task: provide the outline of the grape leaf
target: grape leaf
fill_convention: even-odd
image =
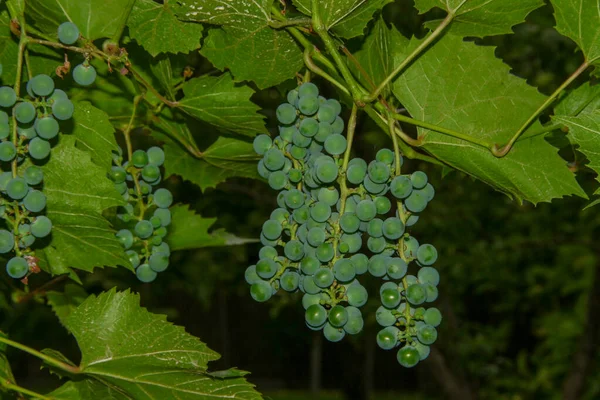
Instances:
[[[172,100],[175,100],[175,94],[174,87],[176,83],[181,77],[186,61],[183,57],[179,57],[163,54],[158,57],[153,58],[149,64],[152,73],[166,93],[166,97]]]
[[[573,90],[572,90],[562,97],[554,110],[555,115],[560,116],[575,116],[584,113],[590,113],[600,109],[600,85],[591,85],[588,81],[586,83]]]
[[[216,379],[207,372],[208,362],[218,359],[219,355],[180,327],[167,322],[165,315],[155,315],[140,307],[139,295],[113,289],[98,296],[91,296],[70,314],[66,321],[66,327],[76,338],[82,354],[80,367],[81,374],[92,378],[129,398],[144,399],[217,399],[222,398],[252,400],[262,398],[244,378]],[[94,393],[102,393],[96,384],[92,389],[88,384],[87,390],[93,389]],[[68,388],[72,390],[82,388]]]
[[[15,379],[9,362],[6,356],[6,351],[7,345],[3,343],[0,343],[0,398],[2,398],[2,392],[7,392],[3,385],[6,383],[15,384]],[[0,331],[0,337],[7,338],[6,334]]]
[[[259,179],[256,167],[257,157],[251,143],[231,138],[221,136],[203,152],[201,158],[194,158],[175,143],[165,143],[164,150],[166,155],[165,166],[166,177],[175,174],[197,185],[203,190],[213,187],[231,177],[243,177]]]
[[[78,149],[74,146],[76,138],[62,135],[58,146],[53,149],[50,160],[42,168],[44,172],[44,191],[47,197],[47,214],[53,223],[50,245],[35,253],[40,259],[40,267],[53,274],[60,274],[70,272],[70,267],[90,271],[97,266],[123,266],[132,269],[122,247],[109,223],[102,215],[102,211],[108,208],[123,204],[123,200],[106,174],[106,169],[98,166],[91,161],[89,154]]]
[[[238,0],[227,2],[219,0],[181,0],[177,16],[183,20],[200,22],[222,26],[210,30],[200,52],[211,61],[214,66],[222,70],[229,69],[236,81],[252,80],[260,89],[275,85],[289,78],[293,78],[303,65],[302,54],[296,42],[283,30],[276,30],[269,27],[271,0],[245,1]]]
[[[114,388],[105,385],[93,379],[84,379],[86,380],[74,381],[69,381],[54,391],[48,394],[49,397],[56,400],[90,400],[94,399],[113,400],[129,400],[131,398]]]
[[[256,113],[260,108],[249,100],[254,91],[246,86],[236,85],[228,73],[218,77],[206,76],[192,79],[183,85],[183,89],[185,96],[179,103],[179,108],[193,117],[208,123],[226,131],[248,136],[254,136],[259,133],[266,133],[263,116]]]
[[[600,58],[600,36],[598,28],[600,25],[600,8],[597,0],[552,0],[558,32],[568,37],[577,43],[589,63],[597,62]]]
[[[74,284],[66,284],[63,292],[55,291],[50,291],[46,293],[47,302],[61,323],[61,324],[65,325],[66,318],[88,297],[88,295],[81,285]]]
[[[508,34],[512,33],[511,27],[525,21],[526,16],[532,11],[544,5],[544,0],[415,0],[415,7],[422,13],[426,12],[435,7],[454,13],[455,17],[452,23],[452,29],[450,33],[463,36],[477,36],[479,37],[491,35]]]
[[[88,102],[76,102],[73,117],[73,129],[72,133],[77,139],[76,147],[90,153],[92,161],[108,170],[112,164],[112,151],[118,151],[119,147],[114,136],[114,129],[107,114],[103,111],[94,107]]]
[[[171,208],[172,220],[167,238],[167,241],[172,251],[183,250],[219,246],[238,245],[248,243],[257,242],[253,239],[243,239],[227,233],[223,230],[219,230],[209,233],[209,229],[216,222],[217,218],[205,218],[197,214],[186,205],[177,205]]]
[[[412,117],[494,143],[505,144],[514,133],[544,101],[544,97],[524,81],[510,74],[509,67],[494,57],[494,48],[477,46],[455,35],[446,35],[410,66],[394,84],[393,92]],[[510,195],[520,201],[524,199],[536,203],[574,194],[587,197],[555,149],[540,135],[519,141],[507,155],[501,159],[494,157],[488,149],[436,132],[419,128],[419,136],[426,151],[453,167],[469,174]],[[396,60],[404,59],[404,54],[419,44],[419,40],[412,40],[409,49],[403,46],[394,47]],[[541,124],[535,123],[533,129],[538,128]]]
[[[26,0],[26,14],[42,32],[57,37],[57,26],[66,21],[71,21],[77,25],[83,37],[90,40],[94,40],[102,38],[110,38],[122,28],[135,0],[105,0],[101,1],[93,0]]]
[[[137,0],[128,21],[131,37],[144,47],[153,57],[161,53],[187,53],[200,47],[200,39],[202,35],[203,27],[201,24],[193,23],[187,23],[179,21],[175,15],[173,7],[168,3],[161,4],[157,3],[152,0]]]
[[[362,35],[365,27],[372,18],[375,12],[394,0],[319,0],[321,18],[326,27],[331,30],[339,36],[346,38],[351,38]],[[298,10],[307,15],[312,15],[312,0],[293,0],[293,2],[298,8]]]

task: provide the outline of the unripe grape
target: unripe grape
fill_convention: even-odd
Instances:
[[[260,155],[264,155],[268,149],[269,150],[272,146],[273,144],[271,139],[268,135],[262,134],[256,137],[253,142],[253,147],[255,152]]]
[[[14,109],[14,114],[18,122],[25,124],[27,124],[31,122],[35,119],[36,115],[36,110],[33,104],[27,101],[25,101],[17,104]]]
[[[58,37],[61,42],[67,45],[71,45],[75,43],[79,38],[80,33],[78,27],[74,23],[67,21],[59,25],[58,30]]]
[[[76,83],[82,86],[88,86],[94,83],[97,74],[95,69],[93,66],[84,64],[78,64],[74,69],[72,74],[74,79]]]
[[[417,331],[417,337],[420,342],[425,345],[430,345],[434,343],[437,339],[437,330],[432,325],[425,324],[420,327]]]
[[[395,324],[397,319],[396,318],[393,314],[392,311],[382,306],[381,306],[377,309],[376,314],[376,320],[378,324],[385,327],[387,326],[391,326]]]
[[[1,143],[0,144],[0,160],[3,161],[7,162],[11,161],[15,158],[17,154],[17,150],[13,143],[9,141],[5,141]]]
[[[166,270],[169,264],[169,254],[160,252],[152,254],[148,260],[148,264],[153,271],[157,272],[162,272]]]
[[[20,279],[24,277],[29,271],[29,265],[26,259],[22,257],[13,257],[7,262],[6,269],[9,276],[15,279]]]
[[[23,178],[18,177],[10,180],[7,185],[6,190],[9,197],[15,200],[20,200],[24,198],[28,193],[29,187],[26,182]]]
[[[420,360],[420,355],[415,347],[406,345],[399,350],[397,354],[397,359],[400,365],[404,367],[409,368],[416,366]]]
[[[8,86],[3,86],[1,87],[0,88],[0,107],[12,107],[15,103],[17,99],[17,96],[13,88]]]
[[[144,239],[148,238],[153,235],[152,234],[154,230],[152,225],[149,221],[145,220],[144,220],[137,222],[137,223],[134,229],[135,233],[139,238]]]
[[[424,244],[419,246],[416,256],[417,256],[417,261],[422,265],[428,266],[434,264],[436,261],[438,256],[437,251],[433,245],[429,244]]]
[[[0,229],[0,253],[4,254],[9,252],[13,250],[14,246],[14,237],[12,233],[4,229]]]
[[[136,275],[139,281],[146,283],[149,283],[155,280],[157,276],[156,272],[150,268],[149,264],[141,264],[136,270]]]
[[[276,111],[276,115],[279,122],[285,125],[290,125],[295,121],[297,116],[296,112],[296,108],[292,105],[287,103],[282,103],[284,104],[279,105]]]
[[[36,213],[42,211],[46,206],[46,197],[44,193],[38,190],[30,190],[27,194],[23,200],[23,204],[28,211]]]
[[[389,326],[379,331],[377,335],[376,340],[379,347],[385,350],[390,350],[397,346],[398,342],[398,337],[400,333],[399,329],[393,326]]]
[[[334,327],[339,328],[343,327],[348,321],[348,313],[344,307],[339,305],[336,305],[329,311],[328,320],[330,324]]]
[[[45,97],[50,95],[54,90],[54,82],[50,76],[44,74],[40,74],[32,78],[31,83],[31,89],[36,95]]]
[[[30,156],[35,159],[41,160],[47,157],[50,153],[51,147],[49,142],[43,139],[35,137],[29,143],[28,148]]]
[[[58,134],[59,130],[59,125],[55,118],[48,116],[47,117],[37,118],[34,124],[35,132],[36,130],[37,135],[44,139],[48,140],[54,138]]]
[[[45,216],[37,216],[31,224],[31,231],[32,235],[38,238],[43,238],[50,234],[52,226],[51,220]]]
[[[327,318],[327,312],[325,308],[319,304],[313,304],[306,310],[305,315],[305,319],[308,324],[313,327],[320,327],[326,322]]]
[[[425,311],[424,318],[425,323],[430,325],[436,327],[440,324],[442,320],[442,316],[440,312],[437,308],[433,307],[435,308],[430,308]]]
[[[170,207],[173,201],[173,197],[171,192],[169,190],[162,188],[160,188],[154,192],[153,199],[154,203],[158,208],[162,208],[164,209]]]

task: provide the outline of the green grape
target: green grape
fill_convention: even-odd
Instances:
[[[6,190],[9,197],[15,200],[20,200],[24,198],[27,194],[29,190],[27,183],[23,178],[18,177],[10,180],[6,186]]]
[[[391,210],[391,202],[387,197],[379,196],[374,199],[375,207],[376,205],[377,214],[381,215],[386,214]]]
[[[288,185],[288,181],[287,176],[283,171],[276,171],[271,174],[270,175],[268,179],[268,183],[271,188],[275,190],[280,190],[284,188]]]
[[[321,299],[321,295],[319,294],[304,294],[302,298],[302,303],[304,310],[308,309],[311,305],[317,305],[320,303]]]
[[[393,326],[388,326],[379,331],[376,338],[376,341],[379,347],[385,350],[390,350],[397,346],[398,342],[398,337],[400,333],[399,329]]]
[[[260,249],[259,254],[259,258],[262,259],[270,259],[274,260],[278,255],[277,251],[274,247],[270,246],[264,246]]]
[[[299,208],[303,206],[305,201],[305,195],[300,191],[296,189],[290,189],[285,195],[285,205],[286,205],[291,209],[295,209]]]
[[[115,184],[115,187],[120,194],[122,195],[126,195],[128,190],[128,187],[126,182],[123,182],[119,184]]]
[[[324,203],[331,207],[332,207],[336,204],[339,199],[339,193],[337,189],[333,188],[321,188],[318,193],[318,197],[317,195],[319,201]]]
[[[390,190],[392,194],[398,199],[404,199],[408,197],[412,193],[413,187],[411,181],[408,177],[404,176],[397,176],[391,181],[390,186]]]
[[[295,209],[292,214],[292,217],[294,221],[300,224],[303,224],[307,222],[310,216],[308,206],[302,206],[302,207]]]
[[[377,211],[374,202],[370,200],[362,200],[357,204],[356,209],[356,214],[358,218],[362,221],[367,222],[371,221],[375,216]]]
[[[293,105],[286,103],[281,103],[276,110],[276,115],[277,119],[281,124],[288,125],[293,124],[296,119],[297,115],[296,113],[296,109]]]
[[[258,261],[255,268],[256,272],[258,276],[264,279],[269,279],[274,276],[277,272],[279,268],[279,264],[272,259],[265,258]]]
[[[381,237],[377,238],[373,237],[369,237],[367,241],[367,246],[370,251],[376,254],[378,254],[384,251],[387,245],[387,242],[385,238]]]
[[[273,291],[271,285],[267,282],[262,280],[251,285],[250,291],[251,296],[255,301],[260,302],[264,302],[268,300],[272,297]]]
[[[358,315],[350,315],[348,321],[343,328],[346,333],[352,335],[357,334],[361,332],[364,326],[364,322],[359,310]],[[356,309],[354,307],[347,307],[347,309],[352,308]]]
[[[142,239],[146,239],[153,235],[152,234],[154,230],[152,225],[149,221],[145,220],[144,220],[137,222],[137,223],[134,229],[135,233],[138,237]]]
[[[386,219],[383,223],[382,230],[383,234],[387,239],[392,240],[396,240],[400,238],[404,234],[405,230],[405,226],[399,218],[391,217]]]
[[[160,171],[158,167],[154,165],[149,164],[145,166],[144,166],[141,172],[142,178],[147,182],[153,182],[160,177]]]
[[[301,271],[306,275],[314,275],[316,271],[320,268],[321,264],[319,260],[316,257],[312,256],[306,256],[302,259],[301,264]]]
[[[275,148],[270,148],[265,154],[263,160],[264,160],[264,164],[267,169],[271,171],[281,170],[284,166],[285,162],[285,157],[283,153],[279,149]]]
[[[416,283],[411,285],[410,285],[406,291],[406,297],[409,302],[414,305],[418,305],[422,304],[426,301],[427,297],[427,290],[423,285]]]
[[[64,22],[58,26],[58,38],[63,44],[70,45],[74,44],[79,38],[80,33],[78,27],[74,23],[70,22]]]
[[[427,175],[424,172],[420,171],[415,171],[417,172],[412,173],[410,178],[411,180],[412,186],[416,189],[420,189],[424,188],[428,181]]]
[[[281,225],[289,219],[290,215],[289,211],[284,208],[278,208],[274,210],[273,210],[269,218],[278,221]]]
[[[424,267],[419,270],[417,275],[419,282],[424,283],[428,283],[434,286],[436,286],[439,284],[440,278],[438,271],[432,267]]]
[[[297,129],[295,125],[290,125],[292,126],[279,126],[279,138],[285,142],[291,143],[293,139],[293,136]]]
[[[58,123],[54,118],[50,117],[44,117],[35,119],[34,127],[37,135],[44,139],[48,140],[53,138],[57,135],[59,131],[59,127]]]
[[[318,110],[320,105],[317,96],[303,96],[301,95],[298,101],[298,108],[303,115],[307,116],[311,116],[315,114]]]
[[[127,177],[127,173],[124,168],[123,168],[119,166],[113,166],[109,174],[109,177],[114,183],[119,184],[125,182]]]
[[[257,166],[257,170],[260,176],[266,179],[267,179],[270,174],[270,171],[264,166],[264,162],[262,159],[258,162]]]
[[[347,145],[347,141],[345,137],[340,134],[334,134],[329,136],[328,136],[324,143],[324,147],[327,152],[332,155],[339,155],[344,153],[346,149]]]
[[[260,281],[261,281],[261,279],[256,272],[256,266],[254,265],[250,265],[245,271],[245,279],[248,284],[251,285]]]
[[[321,182],[326,183],[330,183],[334,182],[337,178],[338,174],[338,167],[336,163],[332,161],[326,161],[318,164],[317,172],[317,177]]]
[[[401,298],[400,294],[397,288],[393,289],[389,288],[384,290],[380,295],[381,302],[384,307],[391,309],[396,308],[400,304]]]
[[[9,122],[9,117],[7,113],[3,111],[0,110],[0,123],[3,124],[8,124]]]
[[[138,168],[142,168],[146,166],[148,164],[149,160],[148,155],[145,151],[141,150],[135,150],[132,155],[131,162],[134,166]]]
[[[400,365],[404,367],[409,368],[416,366],[420,360],[420,355],[417,349],[412,346],[406,345],[399,350],[397,354],[397,359]]]
[[[379,238],[383,236],[383,220],[379,219],[380,218],[375,218],[368,222],[368,224],[367,231],[368,235],[374,238]]]
[[[301,181],[302,179],[302,173],[300,170],[294,169],[290,169],[292,170],[288,171],[288,177],[289,181],[293,183],[297,183]]]
[[[297,290],[299,285],[299,277],[298,273],[291,271],[287,271],[282,274],[280,280],[280,284],[282,289],[289,292],[293,292]]]
[[[320,244],[324,243],[327,237],[326,232],[323,228],[316,227],[309,229],[307,236],[307,240],[310,245],[314,247],[318,247]]]
[[[170,207],[173,201],[173,197],[170,191],[166,189],[162,188],[156,190],[153,196],[153,200],[155,205],[159,208],[163,208],[164,209]]]
[[[416,342],[414,345],[414,346],[417,350],[419,352],[420,360],[422,361],[426,359],[429,356],[430,352],[430,347],[422,344],[423,343]]]
[[[318,287],[323,288],[328,288],[333,283],[334,279],[334,275],[330,268],[319,268],[315,273],[313,277],[315,283]]]
[[[406,222],[406,227],[410,227],[414,225],[418,222],[419,218],[419,216],[414,214],[411,214],[408,218]],[[406,213],[405,207],[403,207],[405,211]],[[397,215],[398,217],[398,212]]]
[[[12,107],[15,103],[17,99],[17,95],[12,87],[5,86],[1,86],[3,87],[0,87],[0,107]]]
[[[429,182],[423,189],[419,189],[418,192],[419,192],[426,198],[427,202],[429,202],[434,198],[435,194],[435,190],[431,184]]]
[[[73,78],[77,84],[83,86],[87,86],[91,85],[95,81],[97,73],[94,67],[85,63],[84,64],[80,64],[75,67],[72,74]]]
[[[28,211],[36,213],[42,211],[46,206],[46,197],[42,191],[36,190],[30,190],[24,198],[23,201],[25,207]]]
[[[147,150],[148,159],[148,163],[151,165],[154,165],[158,167],[162,166],[165,160],[165,156],[164,152],[160,147],[155,146],[151,147]]]
[[[6,122],[0,121],[0,139],[7,139],[10,134],[10,127],[8,123],[9,122]]]
[[[68,99],[68,96],[63,90],[55,88],[51,96],[49,96],[47,100],[52,104],[53,104],[58,100],[63,100]]]
[[[153,271],[157,272],[162,272],[168,268],[169,262],[169,254],[160,252],[156,252],[158,253],[154,253],[149,257],[148,264]]]
[[[341,282],[348,282],[354,279],[356,275],[356,271],[354,266],[350,259],[339,259],[334,265],[333,271],[334,273],[335,279]]]
[[[340,251],[344,253],[356,253],[361,249],[362,245],[362,234],[358,232],[353,234],[342,234],[340,241],[340,246],[345,245],[347,245],[347,250],[343,251],[341,247],[340,247]]]
[[[9,252],[13,250],[14,246],[14,237],[12,233],[4,229],[0,229],[0,253],[4,254]]]
[[[18,122],[25,124],[27,124],[31,122],[35,119],[36,115],[36,110],[33,104],[29,102],[25,101],[17,104],[14,109],[14,114]]]
[[[299,86],[297,90],[298,92],[298,96],[301,97],[307,96],[312,97],[317,97],[319,94],[318,88],[315,84],[310,82],[306,82]]]
[[[353,256],[349,258],[352,260],[352,261],[355,267],[357,275],[361,275],[367,272],[368,268],[368,262],[369,260],[367,256],[361,253],[353,255]]]
[[[411,236],[409,236],[409,237],[403,240],[404,248],[404,254],[406,258],[416,258],[417,252],[419,245],[417,239]]]
[[[350,234],[354,233],[358,231],[360,225],[360,221],[358,217],[353,213],[345,213],[341,216],[340,221],[340,226],[343,231]]]
[[[264,134],[261,134],[254,139],[253,143],[253,147],[255,152],[260,155],[264,155],[273,145],[272,141],[270,137]]]
[[[431,265],[435,263],[438,257],[437,251],[433,245],[429,244],[421,244],[416,252],[417,260],[421,265],[427,266]]]
[[[348,300],[348,304],[355,307],[362,307],[367,302],[368,298],[368,294],[366,289],[361,285],[357,283],[349,285],[346,290],[346,296]]]
[[[37,216],[31,224],[31,232],[35,237],[40,238],[47,237],[50,233],[52,228],[52,224],[50,219],[45,216]]]
[[[296,105],[297,101],[299,97],[299,93],[298,90],[294,89],[289,91],[286,98],[289,104]]]
[[[40,74],[32,78],[31,83],[31,89],[36,95],[45,97],[50,95],[54,90],[54,82],[50,76],[44,74]]]
[[[311,206],[310,211],[310,215],[313,220],[319,222],[325,222],[330,218],[331,214],[331,207],[325,203],[318,201]]]
[[[426,324],[418,328],[417,333],[417,337],[420,342],[425,345],[430,345],[434,343],[437,339],[437,332],[436,328],[430,325]]]
[[[368,174],[370,179],[375,183],[381,184],[382,183],[387,182],[390,176],[390,169],[388,165],[382,162],[376,161],[372,161],[368,167]]]
[[[314,280],[314,276],[304,276],[302,280],[302,284],[303,290],[305,293],[312,294],[316,294],[321,292],[321,288],[317,286]]]
[[[381,184],[375,183],[368,177],[370,176],[366,176],[363,181],[363,185],[367,191],[371,194],[376,195],[384,195],[387,189],[387,185],[385,184]]]
[[[411,212],[418,213],[422,211],[426,208],[427,204],[427,200],[425,196],[422,192],[414,190],[405,200],[404,204],[407,210]]]
[[[364,165],[358,163],[351,165],[349,165],[346,173],[346,177],[349,182],[356,185],[361,184],[365,178],[367,171],[366,165],[362,166]]]
[[[15,158],[17,154],[17,150],[15,146],[12,142],[8,141],[3,141],[5,142],[0,143],[0,160],[3,161],[7,162],[11,161]]]
[[[340,305],[334,305],[329,312],[328,316],[328,320],[330,324],[334,327],[338,328],[342,328],[346,324],[348,320],[348,313],[344,307]]]
[[[442,316],[440,311],[437,308],[433,307],[426,310],[424,315],[424,319],[425,323],[434,327],[435,327],[439,326],[442,320]]]
[[[317,247],[315,255],[317,259],[323,263],[327,263],[328,262],[332,259],[334,255],[334,251],[333,247],[331,243],[324,243]]]
[[[140,264],[140,259],[138,253],[134,250],[127,250],[126,253],[131,264],[134,269],[138,267]]]
[[[120,242],[126,250],[132,247],[132,246],[134,242],[134,238],[133,234],[130,230],[126,229],[120,229],[116,234],[116,236]]]
[[[376,316],[376,320],[378,324],[385,327],[395,325],[397,318],[393,315],[392,311],[382,306],[380,306],[377,310],[375,316]]]
[[[29,265],[26,259],[22,257],[13,257],[7,262],[6,269],[9,276],[15,279],[20,279],[26,276],[29,271]]]
[[[304,255],[304,246],[300,241],[296,240],[291,240],[285,244],[284,249],[284,253],[287,258],[292,261],[297,261],[301,260]]]
[[[304,160],[306,156],[307,152],[307,149],[303,147],[299,147],[295,145],[293,145],[290,150],[290,154],[294,159],[299,160]],[[301,174],[299,178],[297,181],[301,180]]]
[[[300,124],[298,129],[300,133],[304,136],[308,138],[311,138],[318,134],[319,128],[319,122],[313,118],[304,118]]]
[[[408,266],[406,262],[400,258],[396,257],[392,257],[387,260],[387,275],[392,279],[398,280],[402,278],[407,274]]]
[[[329,123],[330,124],[334,122],[337,116],[336,109],[330,105],[328,104],[324,104],[322,105],[321,105],[318,111],[317,116],[318,120],[321,122]]]
[[[424,283],[425,289],[426,287],[427,295],[426,302],[434,302],[438,297],[439,293],[437,287],[430,283]]]
[[[325,141],[332,133],[332,127],[330,124],[323,122],[319,122],[319,128],[317,133],[314,137],[314,140],[321,143],[325,142]]]
[[[382,277],[386,274],[387,268],[387,259],[389,258],[381,255],[375,255],[370,258],[368,265],[368,269],[369,273],[375,277]]]
[[[388,165],[393,165],[395,162],[395,156],[394,152],[389,149],[385,148],[381,148],[377,153],[376,156],[376,160],[380,162],[384,163]]]
[[[327,311],[322,305],[318,304],[313,304],[306,309],[305,314],[305,319],[307,324],[313,327],[321,327],[326,322],[327,318]]]
[[[141,264],[136,270],[136,275],[138,279],[139,280],[144,283],[149,283],[155,280],[157,276],[156,272],[150,268],[149,264]]]
[[[335,120],[331,125],[333,135],[334,134],[340,134],[343,132],[344,128],[344,123],[343,119],[338,116]]]
[[[292,143],[296,146],[302,148],[307,148],[311,145],[312,141],[312,139],[303,135],[300,131],[296,130],[293,134],[292,139]]]
[[[336,116],[340,114],[341,112],[341,105],[338,100],[332,99],[328,99],[326,102],[327,105],[332,108],[333,112]]]
[[[65,98],[63,99],[60,98],[55,100],[52,106],[52,115],[59,120],[66,120],[71,118],[73,114],[74,110],[74,105],[69,99]],[[55,93],[59,90],[57,89]]]
[[[410,286],[414,284],[418,283],[418,280],[416,276],[412,275],[408,275],[406,276],[407,284]]]
[[[275,220],[270,219],[265,221],[262,227],[262,233],[267,239],[272,240],[277,240],[281,236],[282,232],[282,226],[280,222]]]

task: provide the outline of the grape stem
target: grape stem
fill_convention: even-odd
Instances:
[[[82,372],[79,367],[71,365],[56,359],[48,355],[31,348],[20,343],[9,339],[1,335],[0,336],[0,342],[30,354],[42,360],[48,364],[69,373],[74,374],[78,374]]]
[[[129,166],[132,170],[131,176],[132,175],[136,192],[137,202],[139,210],[139,215],[138,220],[143,220],[146,209],[145,202],[144,204],[143,196],[139,182],[137,170],[136,171],[135,167],[132,162],[133,152],[132,144],[130,134],[134,124],[135,117],[139,103],[143,99],[144,95],[142,94],[134,97],[132,113],[128,124],[126,128],[123,133],[126,143],[127,152],[128,158],[130,164]]]
[[[0,386],[4,387],[5,389],[24,394],[32,397],[36,399],[47,400],[52,400],[52,398],[45,396],[25,388],[18,386],[18,385],[6,382],[0,382]]]
[[[313,52],[308,47],[304,52],[304,60],[305,64],[309,70],[327,80],[333,84],[345,94],[349,96],[351,95],[348,89],[341,83],[328,74],[315,64],[311,57]]]

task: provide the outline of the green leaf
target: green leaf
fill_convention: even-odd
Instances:
[[[0,398],[2,398],[2,392],[6,392],[3,383],[7,383],[16,384],[14,376],[9,362],[6,356],[6,351],[7,345],[3,343],[0,343]],[[6,334],[0,331],[0,337],[7,338]]]
[[[72,133],[77,139],[76,147],[90,153],[92,161],[108,170],[112,164],[112,151],[118,151],[119,147],[114,136],[114,129],[107,114],[103,111],[94,107],[88,102],[75,102],[75,109],[73,117],[73,129]]]
[[[326,27],[331,30],[339,36],[346,38],[351,38],[362,35],[365,27],[372,18],[375,12],[394,0],[319,0],[321,18]],[[307,15],[312,15],[312,0],[293,0],[293,2],[298,8],[298,10]]]
[[[241,85],[236,85],[228,73],[218,77],[206,76],[192,79],[184,84],[183,88],[185,96],[179,104],[179,108],[193,117],[208,123],[225,131],[248,136],[254,136],[260,133],[267,133],[264,123],[264,117],[256,112],[260,108],[249,100],[253,93],[251,88]]]
[[[47,395],[56,400],[91,400],[95,399],[114,400],[127,400],[131,398],[117,390],[103,384],[93,379],[87,379],[79,381],[70,381]]]
[[[600,171],[600,110],[593,113],[585,113],[578,116],[554,116],[552,120],[566,125],[569,129],[568,139],[579,146],[579,150],[586,156],[589,161],[588,166],[598,174]],[[599,176],[596,180],[600,181]]]
[[[217,218],[204,218],[193,211],[189,209],[189,205],[177,205],[171,208],[172,220],[167,238],[170,248],[174,251],[219,246],[238,245],[256,242],[254,239],[243,239],[227,233],[223,230],[219,230],[209,233],[211,226],[216,222]]]
[[[73,268],[91,271],[97,266],[124,266],[131,270],[130,264],[119,241],[115,237],[115,232],[102,214],[103,210],[123,204],[123,200],[106,174],[106,169],[92,163],[89,154],[76,148],[74,137],[62,135],[58,146],[53,149],[50,160],[43,168],[44,174],[44,191],[47,197],[47,214],[54,224],[49,245],[36,253],[40,259],[40,267],[53,274],[67,273]]]
[[[203,27],[201,24],[193,23],[187,23],[179,21],[175,15],[173,7],[168,3],[162,4],[149,0],[137,0],[128,21],[131,37],[144,47],[153,57],[161,53],[187,53],[200,47],[200,39],[202,35]]]
[[[586,60],[590,63],[597,62],[600,58],[600,36],[598,33],[598,26],[600,26],[600,10],[597,0],[552,0],[552,4],[554,9],[556,22],[556,29],[562,34],[575,41],[582,51]]]
[[[178,15],[180,19],[207,23],[221,26],[210,31],[200,52],[210,60],[213,65],[222,70],[229,69],[236,81],[251,80],[260,88],[272,86],[294,77],[303,65],[302,54],[298,45],[286,31],[269,28],[271,0],[260,0],[248,2],[239,0],[225,2],[220,0],[204,0],[200,2],[193,0],[181,0]]]
[[[203,191],[208,188],[215,187],[220,183],[232,177],[243,177],[260,179],[257,170],[257,156],[249,142],[221,136],[203,152],[201,158],[196,158],[192,156],[175,143],[165,143],[164,150],[166,155],[165,166],[165,175],[170,176],[175,174],[199,186]]]
[[[63,292],[53,291],[47,292],[46,296],[48,304],[56,315],[61,323],[61,324],[65,325],[66,318],[89,296],[82,286],[75,284],[66,284]]]
[[[415,0],[415,6],[422,13],[426,12],[435,7],[454,13],[455,15],[452,25],[451,33],[463,36],[483,36],[505,34],[513,33],[511,27],[525,21],[525,17],[532,11],[544,5],[544,0]]]
[[[511,75],[508,67],[495,57],[493,48],[477,46],[454,35],[446,35],[410,66],[394,84],[393,89],[395,95],[408,110],[412,117],[494,143],[502,144],[507,142],[517,130],[546,99],[523,80]],[[574,194],[587,197],[564,162],[557,154],[557,149],[547,143],[541,135],[518,141],[508,155],[500,159],[493,156],[489,150],[480,146],[436,132],[419,128],[419,137],[425,150],[451,166],[483,181],[520,201],[524,199],[536,203]],[[395,48],[396,60],[404,59],[404,54],[419,44],[419,40],[412,40],[409,48]],[[542,127],[538,122],[531,129]]]
[[[576,116],[580,114],[585,114],[594,112],[600,109],[600,85],[591,85],[590,82],[586,82],[586,83],[571,91],[561,98],[554,110],[555,115],[560,116]]]
[[[219,355],[210,349],[198,339],[186,333],[184,329],[167,322],[165,316],[152,314],[140,306],[139,295],[128,292],[118,292],[114,289],[97,296],[91,296],[66,318],[67,328],[75,336],[82,353],[80,368],[81,374],[92,378],[129,398],[142,399],[217,399],[222,398],[252,400],[262,398],[244,378],[216,379],[207,373],[208,362],[218,359]],[[101,394],[97,385],[85,388]],[[81,388],[67,388],[76,394]],[[71,395],[65,399],[76,398]]]
[[[34,25],[38,27],[41,31],[57,37],[57,26],[66,21],[71,21],[77,25],[83,37],[90,40],[105,38],[110,38],[122,28],[129,11],[135,0],[105,0],[101,1],[93,0],[26,0],[26,14],[34,21]]]
[[[166,97],[173,100],[175,99],[175,94],[174,87],[176,83],[181,80],[183,70],[185,66],[185,60],[180,57],[171,56],[164,54],[152,59],[150,63],[150,70],[166,93]]]

